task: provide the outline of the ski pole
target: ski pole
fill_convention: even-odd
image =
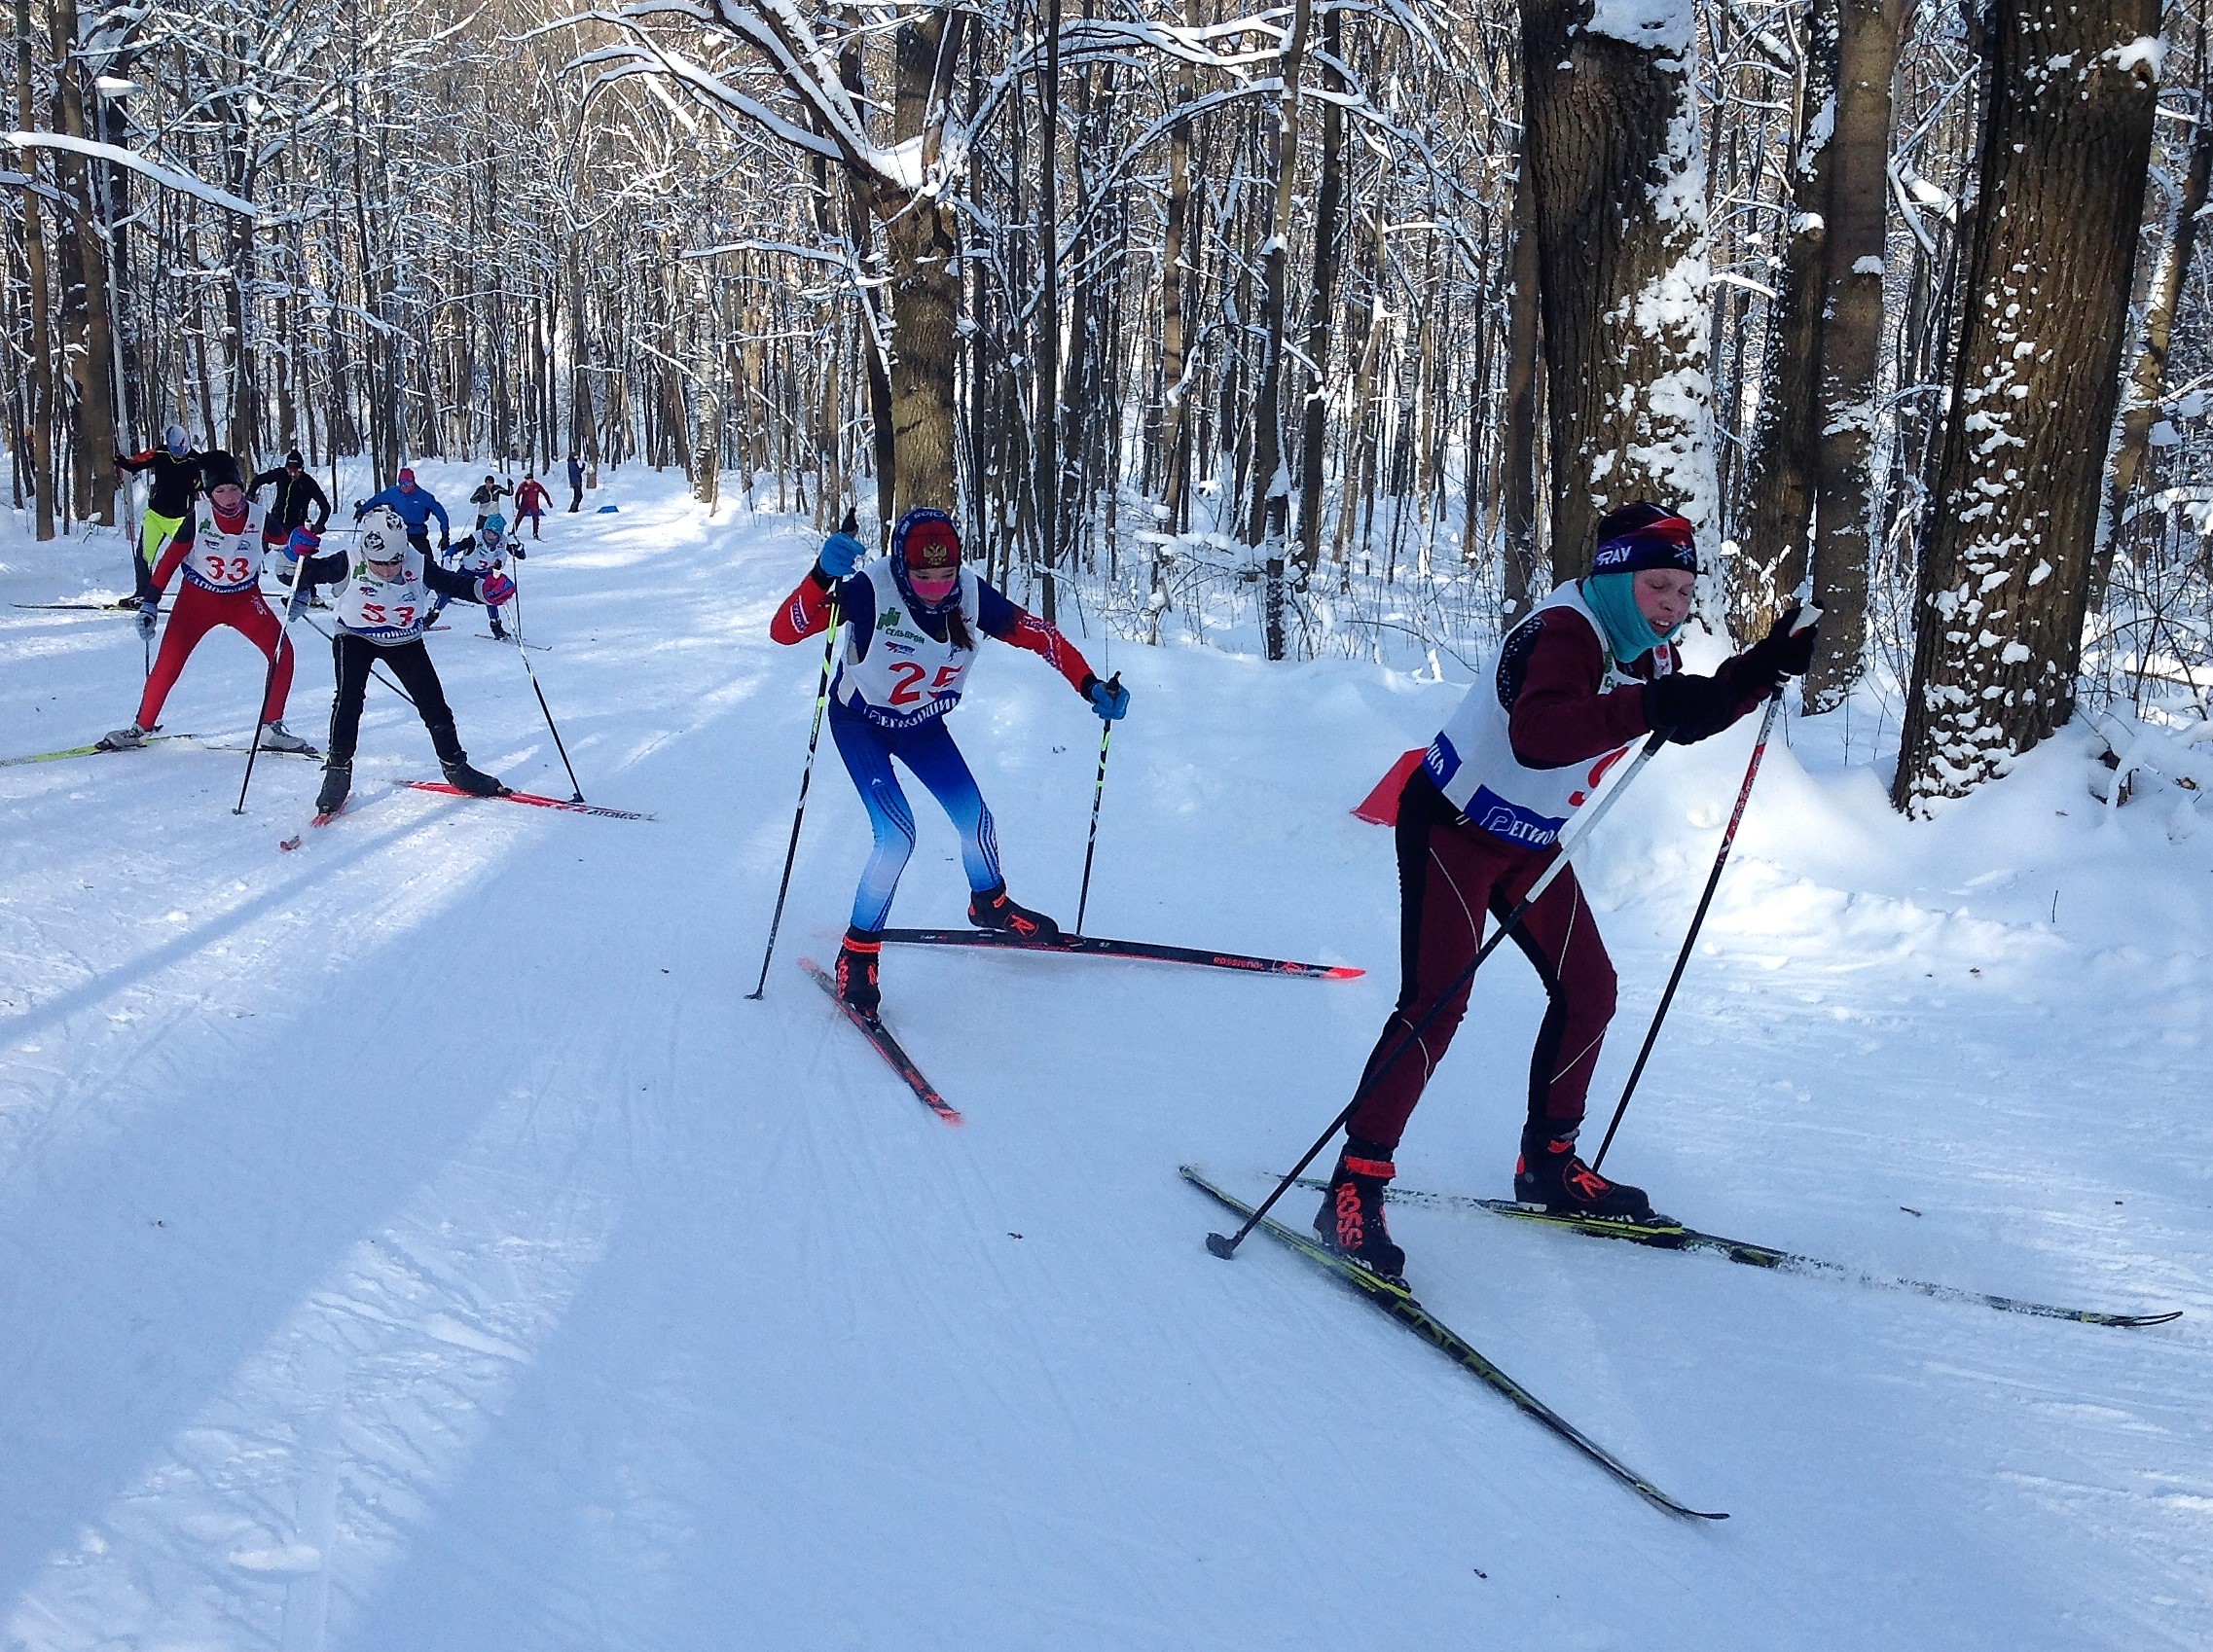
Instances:
[[[1783,691],[1780,687],[1769,697],[1751,757],[1709,877],[1647,1033],[1591,1167],[1594,1171],[1601,1167],[1647,1064],[1731,851],[1781,704]],[[1820,607],[1809,602],[1794,633],[1819,621]]]
[[[524,643],[520,616],[520,582],[516,580],[516,652],[523,662],[572,785],[572,803],[582,803],[586,801],[554,718],[527,656],[527,651]]]
[[[1653,730],[1618,780],[1568,827],[1558,840],[1557,852],[1531,887],[1440,997],[1388,1058],[1370,1071],[1347,1104],[1232,1237],[1210,1232],[1206,1240],[1208,1250],[1220,1259],[1232,1259],[1239,1245],[1325,1147],[1391,1068],[1416,1045],[1433,1021],[1467,988],[1479,968],[1534,906],[1555,877],[1570,864],[1571,855],[1629,785],[1643,766],[1667,741],[1668,730]]]
[[[1075,934],[1081,936],[1091,878],[1109,745],[1113,723],[1109,720],[1104,724],[1081,885]],[[1119,687],[1119,673],[1117,670],[1106,685],[1110,688]]]
[[[825,651],[819,677],[812,727],[793,823],[759,978],[755,989],[745,996],[752,1001],[762,1000],[795,860],[816,754],[826,706],[840,621],[836,586],[831,587]],[[850,505],[840,531],[852,534],[857,526],[856,509]]]
[[[250,745],[239,796],[233,814],[242,815],[266,720],[260,713],[266,709],[280,663],[288,646],[288,634],[295,614],[300,583],[308,557],[302,555],[295,557],[292,581],[287,591],[286,612],[276,646],[272,651],[261,700],[257,708],[254,736]]]

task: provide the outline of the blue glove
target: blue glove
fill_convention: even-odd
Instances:
[[[817,558],[817,567],[826,577],[837,579],[852,575],[866,555],[866,547],[853,536],[841,532],[826,538]]]
[[[512,599],[517,589],[513,581],[503,574],[495,571],[481,578],[477,583],[476,588],[480,600],[488,606],[500,606]]]
[[[1117,720],[1126,715],[1130,701],[1130,691],[1121,684],[1117,673],[1113,680],[1102,681],[1093,676],[1088,679],[1083,692],[1085,697],[1097,714],[1106,722]]]

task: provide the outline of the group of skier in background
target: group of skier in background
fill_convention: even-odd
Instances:
[[[171,425],[160,448],[115,458],[121,469],[149,474],[150,489],[134,559],[140,623],[152,636],[170,579],[181,574],[180,588],[131,723],[102,737],[102,749],[125,750],[144,746],[187,660],[209,629],[226,625],[248,638],[271,664],[257,736],[261,749],[324,759],[317,816],[334,815],[346,802],[366,685],[374,664],[388,664],[425,724],[448,784],[472,795],[500,796],[505,784],[469,764],[422,636],[453,598],[483,604],[495,639],[507,640],[500,610],[516,593],[504,569],[508,554],[521,557],[498,512],[481,513],[475,532],[455,546],[445,505],[403,467],[393,485],[351,508],[358,534],[351,552],[320,552],[332,506],[295,449],[280,467],[245,480],[236,456],[220,449],[197,451],[183,426]],[[294,616],[325,586],[335,587],[333,653],[336,685],[327,750],[321,752],[283,725],[295,662],[285,628],[261,591],[265,564],[282,580]],[[531,477],[533,524],[547,495]],[[428,535],[433,518],[440,532],[435,556]]]
[[[1567,821],[1636,743],[1658,732],[1677,744],[1717,736],[1808,668],[1816,632],[1790,608],[1767,635],[1707,674],[1687,673],[1676,649],[1700,567],[1690,521],[1642,501],[1614,510],[1599,521],[1588,576],[1561,585],[1507,631],[1492,660],[1398,786],[1392,802],[1400,889],[1401,989],[1360,1078],[1314,1230],[1327,1249],[1396,1282],[1405,1265],[1384,1218],[1396,1149],[1463,1016],[1485,921],[1506,921],[1548,996],[1532,1056],[1514,1188],[1516,1200],[1555,1213],[1635,1222],[1653,1216],[1644,1191],[1601,1175],[1577,1149],[1589,1086],[1615,1004],[1615,973],[1572,867],[1545,879]],[[475,796],[506,790],[469,763],[421,635],[450,599],[485,604],[496,638],[515,589],[504,562],[524,555],[498,507],[508,497],[536,537],[549,495],[532,472],[513,490],[490,473],[471,494],[476,530],[454,546],[447,508],[404,467],[391,485],[352,507],[359,537],[351,552],[319,551],[332,507],[297,453],[247,483],[230,453],[194,451],[181,426],[160,448],[117,460],[151,483],[136,561],[138,605],[149,624],[173,574],[184,581],[132,723],[101,743],[117,749],[143,744],[193,647],[217,625],[240,630],[271,662],[260,740],[269,750],[316,754],[282,723],[293,664],[259,581],[267,555],[298,604],[313,587],[336,586],[335,698],[318,813],[344,807],[371,665],[388,664],[417,707],[450,784]],[[874,846],[862,870],[833,977],[838,996],[870,1022],[880,1014],[883,936],[917,829],[894,759],[935,798],[960,834],[972,924],[1037,946],[1061,940],[1059,924],[1009,896],[992,814],[947,724],[986,635],[1039,656],[1108,724],[1128,713],[1130,691],[1099,676],[1068,636],[1013,602],[966,564],[959,526],[945,511],[921,507],[899,518],[879,559],[850,530],[831,534],[772,620],[771,637],[787,645],[840,627],[826,697],[830,734],[870,821]],[[571,512],[582,505],[583,468],[570,457]]]

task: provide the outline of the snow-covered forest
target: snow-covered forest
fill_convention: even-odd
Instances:
[[[2213,53],[2206,0],[971,1],[826,6],[804,0],[204,0],[185,8],[11,0],[0,151],[0,1648],[1415,1647],[2201,1647],[2213,1603],[2213,1125],[2204,1077],[2213,880]],[[1434,741],[1489,691],[1517,773],[1584,771],[1522,756],[1501,642],[1554,592],[1589,590],[1602,517],[1638,499],[1681,515],[1698,562],[1674,675],[1722,681],[1817,602],[1812,653],[1685,745],[1645,707],[1537,841],[1605,935],[1584,1158],[1652,1189],[1641,1235],[1534,1210],[1520,1174],[1575,985],[1499,882],[1468,1018],[1376,1185],[1420,1298],[1357,1277],[1300,1188],[1227,1267],[1201,1240],[1242,1231],[1178,1167],[1257,1204],[1343,1105],[1307,1175],[1343,1188],[1379,1024],[1422,1046],[1422,895],[1405,896],[1400,786],[1447,791]],[[877,625],[984,662],[954,718],[973,779],[887,744],[942,804],[885,805],[840,718]],[[918,568],[893,527],[936,508],[959,527],[947,634],[897,631]],[[366,568],[438,604],[386,635]],[[291,449],[329,516],[279,521]],[[997,894],[1079,939],[1041,942],[989,916]],[[862,916],[888,851],[900,924]],[[1150,957],[1033,956],[1110,936]],[[848,974],[882,953],[881,1020]],[[184,518],[158,491],[191,453]]]
[[[822,9],[728,3],[599,9],[223,4],[169,12],[24,2],[16,6],[5,286],[11,486],[43,534],[130,514],[108,460],[175,420],[247,457],[447,457],[683,468],[700,498],[889,522],[908,502],[957,506],[998,578],[1054,619],[1065,605],[1120,635],[1469,667],[1530,593],[1581,570],[1595,510],[1637,496],[1684,509],[1710,539],[1709,626],[1756,628],[1810,569],[1830,613],[1811,695],[1826,709],[1867,684],[1878,716],[1911,730],[1900,805],[1969,790],[2086,702],[2135,711],[2201,700],[2207,673],[2213,329],[2203,10],[1728,3],[1431,7]]]

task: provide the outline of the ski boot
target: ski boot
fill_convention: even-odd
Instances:
[[[95,742],[98,749],[104,751],[119,751],[140,749],[145,745],[151,731],[142,728],[134,721],[126,728],[110,732]]]
[[[1313,1223],[1323,1246],[1403,1289],[1404,1252],[1390,1239],[1384,1210],[1385,1189],[1397,1172],[1385,1149],[1348,1137]]]
[[[1552,1214],[1639,1222],[1652,1221],[1654,1213],[1644,1190],[1610,1180],[1584,1163],[1576,1151],[1576,1131],[1560,1135],[1525,1131],[1514,1175],[1514,1196],[1519,1203],[1540,1207]]]
[[[490,633],[494,640],[504,641],[509,640],[509,634],[498,618],[494,617],[490,620]]]
[[[839,998],[855,1011],[872,1018],[876,1016],[881,1002],[879,976],[881,933],[849,927],[835,964],[835,980]]]
[[[970,923],[984,929],[1001,931],[1023,940],[1049,943],[1061,940],[1062,932],[1056,921],[1049,916],[1012,902],[1002,881],[991,890],[972,893],[968,914]]]
[[[342,811],[350,790],[351,771],[351,760],[326,760],[323,779],[314,804],[318,816],[330,816]]]
[[[499,797],[511,791],[503,782],[476,769],[467,762],[467,754],[459,745],[453,723],[450,721],[430,727],[429,732],[447,783],[464,794],[479,797]]]
[[[261,743],[265,750],[309,757],[321,756],[319,750],[306,740],[285,729],[280,719],[273,719],[262,725]]]

